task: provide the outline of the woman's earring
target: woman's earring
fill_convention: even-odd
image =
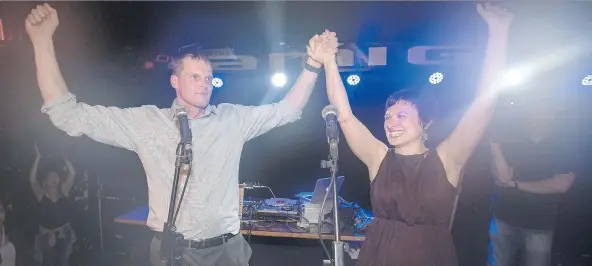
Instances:
[[[425,141],[427,141],[428,137],[427,132],[424,131],[422,135],[422,139]]]

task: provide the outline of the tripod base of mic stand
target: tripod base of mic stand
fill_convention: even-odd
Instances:
[[[333,261],[329,260],[323,260],[323,266],[341,266],[345,265],[345,261],[344,256],[345,254],[344,249],[344,245],[345,243],[341,241],[333,241],[333,256],[334,260]]]

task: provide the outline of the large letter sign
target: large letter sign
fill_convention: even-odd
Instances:
[[[344,71],[365,70],[369,67],[380,66],[385,66],[387,63],[387,47],[371,47],[368,49],[368,53],[364,54],[356,45],[349,45],[351,48],[343,48],[338,50],[337,59],[338,66],[340,67],[340,71]],[[269,55],[269,64],[271,73],[275,73],[284,71],[286,65],[289,61],[296,60],[303,64],[306,62],[306,53],[298,52],[283,52],[281,53],[273,53]]]
[[[450,63],[467,63],[470,59],[471,52],[468,47],[456,46],[416,46],[408,49],[408,62],[412,64],[421,65],[438,65]]]

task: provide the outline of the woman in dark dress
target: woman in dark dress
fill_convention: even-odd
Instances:
[[[495,81],[505,65],[506,46],[509,28],[513,15],[501,8],[487,4],[477,6],[478,12],[489,26],[489,37],[479,85],[475,98],[452,133],[433,150],[428,150],[424,144],[427,136],[425,132],[431,122],[430,117],[426,116],[421,107],[421,101],[405,94],[395,94],[388,98],[384,124],[384,129],[392,149],[374,137],[369,130],[353,115],[334,57],[327,56],[325,64],[328,97],[331,103],[338,108],[339,122],[348,144],[356,156],[368,167],[371,184],[371,199],[375,217],[367,233],[358,260],[358,265],[369,266],[387,265],[392,266],[448,266],[457,265],[457,260],[449,228],[456,190],[459,182],[462,169],[482,135],[490,119],[500,88]]]
[[[36,158],[31,169],[29,177],[30,184],[39,205],[39,231],[35,239],[35,253],[34,257],[36,265],[45,266],[66,266],[72,251],[73,244],[76,239],[75,235],[70,223],[75,206],[73,199],[70,198],[70,192],[74,182],[75,175],[75,170],[72,164],[64,157],[65,162],[68,173],[63,181],[58,173],[60,172],[59,166],[49,167],[41,176],[41,183],[38,177],[38,171],[41,154],[35,145],[36,153]]]

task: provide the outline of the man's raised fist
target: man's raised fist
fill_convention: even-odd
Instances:
[[[34,9],[32,9],[31,13],[26,17],[25,23],[26,29],[29,36],[34,44],[40,42],[46,41],[50,41],[59,23],[57,11],[48,4],[46,2],[43,6],[39,5]]]

